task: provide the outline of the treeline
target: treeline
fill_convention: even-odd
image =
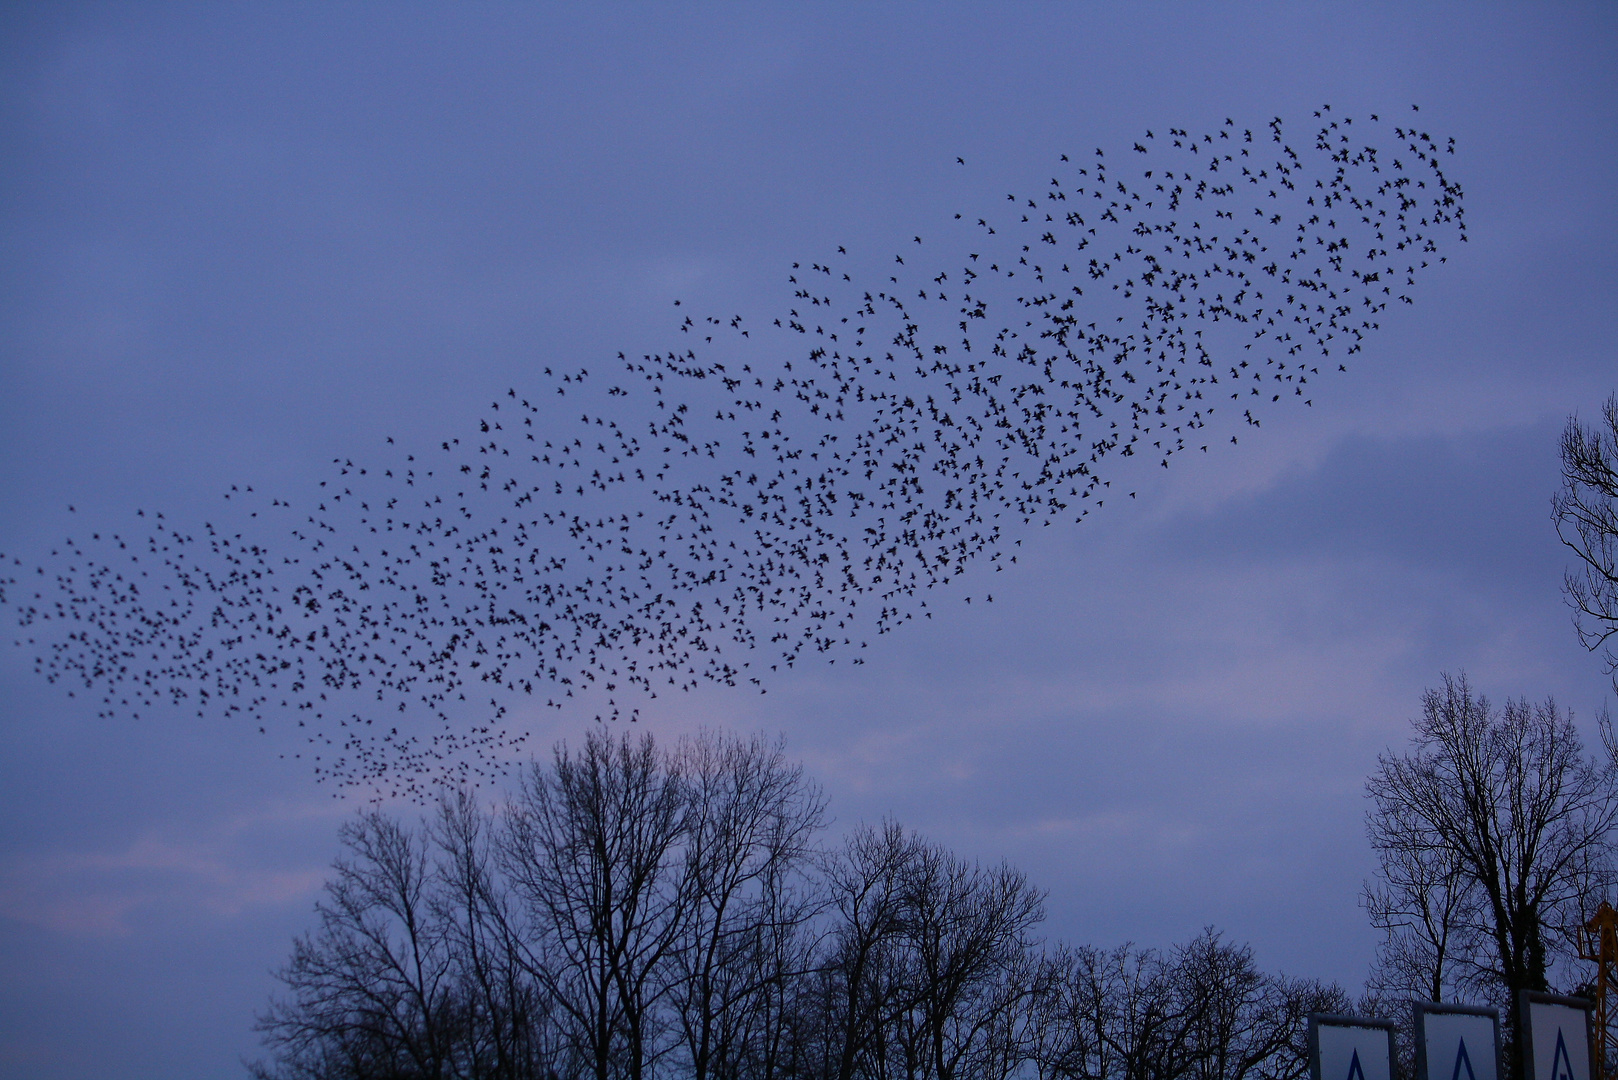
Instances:
[[[1297,1080],[1306,1073],[1306,1015],[1350,1008],[1339,987],[1260,972],[1248,950],[1210,930],[1171,950],[1050,945],[1037,938],[1044,896],[1010,865],[979,866],[893,823],[856,829],[837,844],[826,843],[824,798],[776,744],[708,734],[673,746],[598,733],[530,769],[507,805],[488,811],[465,793],[448,795],[418,827],[373,810],[349,824],[312,933],[300,939],[279,978],[285,991],[259,1022],[269,1057],[252,1069],[259,1078],[385,1078],[811,1080]]]
[[[1618,829],[1618,739],[1607,716],[1598,720],[1604,753],[1589,757],[1572,715],[1548,699],[1541,703],[1509,699],[1500,707],[1475,691],[1463,673],[1426,692],[1406,753],[1384,753],[1367,782],[1367,834],[1379,865],[1362,898],[1373,925],[1383,935],[1360,1008],[1397,1021],[1406,1029],[1401,1046],[1411,1048],[1411,1000],[1488,1004],[1501,1010],[1506,1068],[1510,1077],[1526,1076],[1520,1041],[1519,991],[1551,991],[1592,996],[1585,925],[1600,903],[1618,897],[1618,861],[1613,843]]]

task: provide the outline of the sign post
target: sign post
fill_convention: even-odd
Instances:
[[[1395,1080],[1393,1042],[1394,1022],[1351,1016],[1328,1014],[1311,1014],[1308,1023],[1308,1034],[1311,1080]],[[1586,1076],[1576,1080],[1589,1080]]]
[[[1523,1019],[1523,1040],[1524,1080],[1597,1080],[1592,1076],[1591,1063],[1596,1058],[1592,1050],[1591,1000],[1523,991],[1519,995],[1519,1014]]]
[[[1496,1009],[1460,1005],[1418,1002],[1414,1004],[1416,1080],[1499,1080],[1503,1074],[1500,1063],[1499,1015]]]

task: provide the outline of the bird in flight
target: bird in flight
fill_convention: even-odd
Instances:
[[[1085,520],[1133,459],[1165,469],[1177,454],[1260,424],[1267,410],[1311,406],[1320,382],[1344,371],[1392,304],[1411,303],[1417,277],[1466,236],[1460,186],[1443,172],[1438,142],[1411,126],[1353,122],[1324,107],[1298,140],[1281,123],[1148,133],[1125,154],[1060,155],[1049,184],[956,217],[906,260],[836,255],[791,267],[781,313],[757,327],[737,315],[684,316],[665,351],[586,364],[557,362],[495,398],[477,429],[411,449],[389,438],[372,461],[336,460],[328,476],[292,499],[237,485],[224,495],[233,524],[186,523],[140,512],[141,528],[66,541],[38,566],[0,556],[0,592],[45,678],[98,694],[106,716],[171,704],[224,720],[293,726],[318,777],[340,787],[424,798],[440,784],[496,777],[524,745],[521,702],[630,718],[657,696],[710,681],[766,689],[771,675],[812,655],[859,664],[868,641],[929,613],[926,600],[976,564],[1004,570],[1028,528]]]

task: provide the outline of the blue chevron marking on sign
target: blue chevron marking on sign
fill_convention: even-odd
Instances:
[[[1576,1080],[1573,1071],[1561,1028],[1559,1026],[1553,1059],[1550,1080]]]
[[[1476,1079],[1463,1037],[1459,1042],[1459,1047],[1451,1080],[1476,1080]]]

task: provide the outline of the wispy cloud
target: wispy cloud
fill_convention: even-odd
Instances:
[[[318,890],[326,875],[326,866],[297,862],[281,866],[259,841],[265,830],[305,821],[325,821],[348,810],[317,805],[307,807],[281,806],[239,815],[200,829],[153,828],[118,846],[96,849],[61,849],[21,853],[0,863],[0,916],[64,935],[113,936],[128,934],[143,913],[164,910],[226,921],[250,909],[305,902]]]

